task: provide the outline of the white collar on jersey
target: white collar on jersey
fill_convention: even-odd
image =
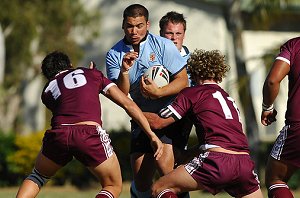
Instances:
[[[61,74],[69,70],[64,70],[62,71],[61,71],[54,76],[56,77]]]
[[[181,56],[183,56],[187,55],[187,54],[183,47],[182,47],[180,51]]]
[[[206,83],[201,84],[204,85],[214,84],[218,85],[218,83],[208,82]]]

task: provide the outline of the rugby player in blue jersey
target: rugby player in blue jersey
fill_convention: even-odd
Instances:
[[[106,69],[108,78],[117,84],[120,89],[127,95],[131,97],[136,104],[144,111],[157,112],[171,102],[180,90],[188,86],[188,79],[186,69],[186,61],[180,54],[174,43],[170,40],[153,34],[148,31],[150,26],[148,10],[143,6],[139,4],[133,4],[124,9],[122,26],[125,36],[112,47],[108,52],[106,58]],[[179,137],[172,137],[173,128],[166,129],[155,131],[164,144],[164,153],[158,161],[153,158],[153,151],[145,134],[135,121],[131,121],[131,152],[130,156],[133,175],[133,181],[131,187],[131,193],[132,197],[151,197],[150,190],[154,174],[157,169],[161,176],[166,174],[173,170],[174,166],[174,160],[172,140]],[[145,71],[150,67],[156,65],[163,65],[168,71],[172,79],[169,84],[160,88],[154,83],[141,84],[141,80],[147,80],[142,77]],[[178,125],[177,129],[180,130]]]

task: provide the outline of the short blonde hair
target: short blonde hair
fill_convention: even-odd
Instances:
[[[212,79],[218,83],[222,82],[223,78],[225,77],[227,72],[230,70],[230,66],[225,63],[225,56],[221,54],[222,53],[218,50],[207,51],[203,50],[196,49],[190,56],[187,63],[188,69],[190,71],[192,80],[194,80],[194,81],[198,78],[202,80]]]

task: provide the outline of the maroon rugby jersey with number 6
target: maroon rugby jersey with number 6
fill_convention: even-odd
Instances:
[[[53,115],[51,122],[51,127],[63,124],[71,124],[84,121],[93,121],[98,123],[102,126],[101,113],[101,107],[99,97],[99,93],[104,92],[110,87],[115,84],[105,77],[102,72],[96,69],[90,69],[79,67],[79,68],[67,70],[59,73],[56,77],[48,82],[45,86],[43,90],[41,98],[46,107],[52,111]],[[77,98],[80,97],[80,100]]]

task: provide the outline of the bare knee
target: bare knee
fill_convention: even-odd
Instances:
[[[286,184],[289,179],[294,171],[294,168],[289,166],[286,164],[282,162],[269,158],[266,169],[265,178],[265,184],[267,188],[274,184]]]
[[[152,195],[153,197],[157,197],[163,190],[167,189],[171,189],[170,186],[166,186],[164,182],[163,181],[159,179],[159,180],[154,183],[151,188]]]
[[[161,189],[157,182],[153,184],[151,188],[152,197],[157,197],[157,196],[161,191]]]

